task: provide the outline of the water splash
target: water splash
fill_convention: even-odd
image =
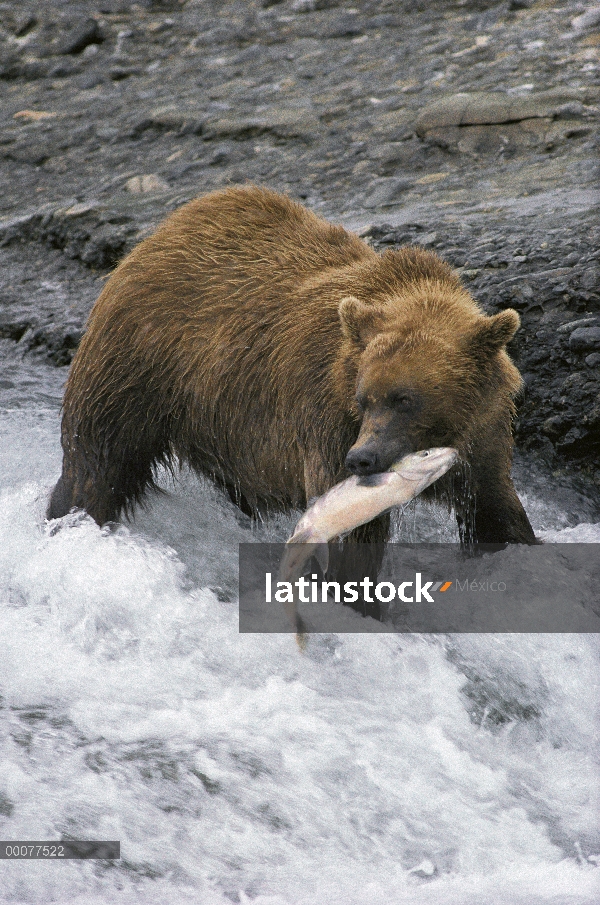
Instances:
[[[239,540],[284,540],[294,520],[281,518],[254,529],[216,489],[190,475],[130,523],[109,532],[79,513],[45,529],[43,517],[48,491],[59,470],[58,411],[31,406],[1,414],[0,429],[7,453],[0,464],[0,601],[3,630],[0,639],[0,834],[4,839],[73,837],[120,839],[124,858],[116,864],[71,862],[55,865],[4,862],[0,901],[15,903],[251,902],[257,905],[432,903],[565,903],[587,905],[599,900],[599,766],[593,755],[598,728],[598,645],[592,636],[513,635],[433,637],[345,635],[313,637],[305,656],[299,656],[292,636],[245,636],[238,634],[235,586]],[[576,524],[549,498],[528,498],[528,511],[542,515],[546,539],[600,542],[600,524]],[[416,504],[410,531],[424,541],[452,528],[446,516]]]

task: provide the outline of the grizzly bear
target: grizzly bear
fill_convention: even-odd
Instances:
[[[513,309],[486,317],[449,266],[433,253],[414,246],[378,254],[357,236],[318,217],[284,195],[250,185],[207,194],[177,210],[115,269],[93,309],[66,386],[62,421],[63,470],[49,503],[48,518],[57,518],[80,506],[101,525],[130,510],[154,484],[157,466],[183,462],[217,481],[244,512],[255,514],[303,507],[349,473],[365,475],[385,470],[406,453],[435,446],[456,446],[463,462],[432,491],[454,507],[463,541],[535,543],[533,531],[511,481],[513,399],[520,389],[520,377],[504,348],[520,324]],[[353,537],[384,541],[389,522],[384,516]]]

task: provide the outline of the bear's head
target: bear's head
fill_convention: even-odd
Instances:
[[[438,446],[454,446],[466,457],[474,436],[485,425],[504,424],[509,430],[513,408],[512,399],[521,387],[520,376],[505,351],[505,346],[519,327],[519,315],[510,308],[490,317],[484,315],[455,277],[451,282],[428,280],[394,297],[365,302],[355,297],[345,297],[338,307],[345,344],[356,365],[354,413],[361,421],[359,437],[346,456],[346,468],[356,475],[366,475],[386,470],[396,461],[410,452]]]

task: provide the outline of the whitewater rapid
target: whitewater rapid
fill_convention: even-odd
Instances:
[[[600,901],[600,768],[598,760],[599,645],[597,635],[326,635],[314,637],[302,656],[292,635],[239,635],[236,593],[238,542],[285,539],[293,522],[284,518],[256,528],[211,486],[185,473],[130,523],[108,531],[81,514],[70,516],[58,526],[43,521],[47,496],[60,471],[59,408],[65,371],[19,360],[11,344],[2,341],[0,377],[0,839],[115,839],[121,842],[121,861],[0,862],[0,903],[176,903],[282,905],[513,905],[591,905]],[[518,486],[534,527],[548,541],[600,542],[600,526],[584,499],[563,497],[525,471]],[[402,539],[451,539],[454,530],[443,514],[415,505],[400,526]]]

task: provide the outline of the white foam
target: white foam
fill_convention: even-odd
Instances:
[[[67,518],[56,533],[43,526],[46,495],[59,470],[58,413],[29,410],[1,416],[0,427],[12,453],[0,462],[0,695],[0,836],[4,839],[82,838],[120,839],[123,860],[115,865],[71,861],[56,865],[3,862],[0,901],[8,903],[177,903],[279,905],[389,905],[398,901],[412,905],[538,905],[592,905],[600,896],[593,856],[599,853],[599,767],[594,755],[598,726],[598,645],[593,636],[527,635],[464,635],[445,640],[428,637],[347,635],[313,637],[303,657],[290,635],[239,635],[236,603],[221,601],[235,585],[237,542],[255,537],[284,538],[288,525],[284,519],[254,533],[213,488],[186,476],[184,489],[158,500],[131,525],[108,533],[83,516]],[[600,539],[600,525],[565,529],[557,512],[554,539]]]
[[[539,532],[540,537],[544,542],[555,543],[600,543],[600,525],[584,522],[575,526],[552,530],[553,529],[544,530]]]

